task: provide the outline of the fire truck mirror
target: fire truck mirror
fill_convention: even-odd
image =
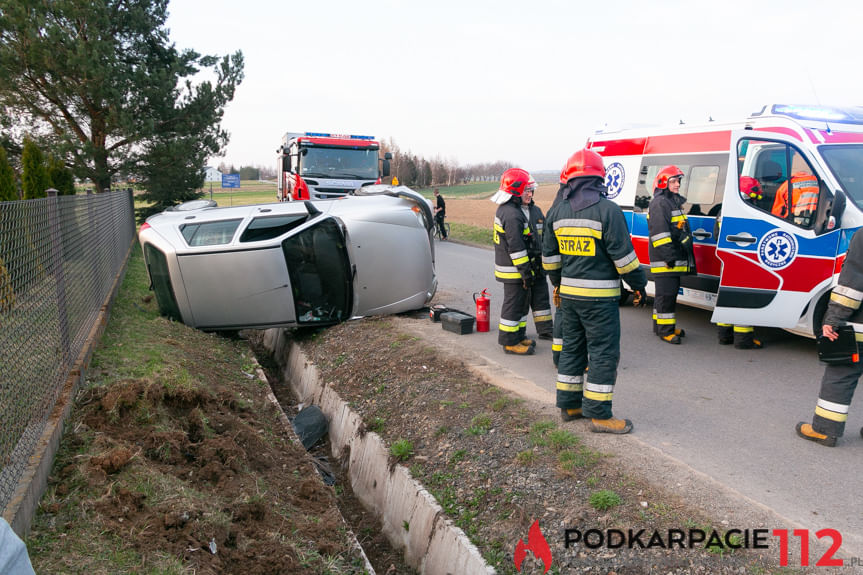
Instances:
[[[382,177],[388,177],[390,174],[390,161],[385,159],[382,163]]]
[[[391,160],[392,158],[392,153],[390,152],[386,152],[384,155],[384,159],[387,160]]]

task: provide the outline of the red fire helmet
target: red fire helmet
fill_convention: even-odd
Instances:
[[[604,164],[601,156],[592,150],[586,149],[582,149],[570,156],[560,174],[560,183],[565,184],[571,179],[576,177],[593,176],[604,178],[606,174]]]
[[[654,189],[667,189],[669,180],[673,178],[682,178],[684,174],[679,168],[673,165],[663,167],[658,173],[654,181]]]

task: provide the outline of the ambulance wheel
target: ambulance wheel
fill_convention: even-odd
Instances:
[[[633,293],[621,285],[621,293],[619,301],[619,306],[624,307],[630,305],[633,297]]]
[[[816,337],[821,334],[823,326],[823,321],[829,302],[831,292],[829,291],[820,298],[815,307],[813,313],[813,333]]]

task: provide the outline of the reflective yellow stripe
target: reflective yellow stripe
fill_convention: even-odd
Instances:
[[[832,292],[830,298],[830,300],[850,309],[859,309],[861,302],[845,296],[839,294],[835,292]]]
[[[749,333],[754,332],[754,328],[753,327],[743,326],[734,326],[733,332],[738,333]]]
[[[509,326],[511,325],[506,325],[502,323],[499,323],[499,329],[500,331],[509,332],[515,332],[519,331],[520,327],[517,325]]]
[[[584,398],[593,400],[598,401],[612,401],[613,393],[599,393],[586,390],[583,393]]]
[[[672,216],[670,222],[674,223],[687,220],[685,215],[679,215],[677,216]]]
[[[552,321],[552,315],[540,315],[538,316],[534,316],[534,322],[537,322]]]
[[[561,262],[551,263],[547,263],[543,262],[542,266],[544,270],[552,271],[555,270],[561,269],[562,265],[562,263]]]
[[[670,237],[666,237],[661,239],[654,242],[653,243],[653,247],[658,247],[665,244],[671,243],[672,241]]]
[[[523,257],[512,260],[513,264],[517,266],[518,265],[525,263],[529,261],[528,255]]]
[[[562,294],[578,296],[611,298],[612,297],[620,297],[620,288],[594,288],[576,287],[561,285],[560,288],[560,293]]]
[[[859,341],[857,342],[863,341],[863,333],[857,332],[855,332],[855,341]]]
[[[686,266],[677,266],[669,268],[664,266],[662,267],[651,267],[651,273],[666,273],[687,272],[689,268]]]
[[[594,229],[586,227],[563,227],[555,229],[555,235],[559,237],[564,236],[586,236],[593,237],[597,239],[602,239],[602,233],[601,229]]]
[[[628,264],[622,267],[618,267],[617,270],[620,275],[623,275],[637,268],[640,264],[637,258]]]
[[[521,274],[517,272],[505,272],[495,271],[495,277],[503,279],[521,279]]]
[[[838,422],[843,422],[847,421],[847,414],[838,413],[834,412],[824,409],[817,405],[815,409],[815,414],[823,418]]]
[[[734,324],[722,323],[718,323],[715,325],[722,327],[732,327],[733,325]]]
[[[558,381],[556,383],[556,389],[562,391],[573,392],[582,391],[584,385],[580,383],[576,384],[566,383]]]
[[[552,346],[552,350],[555,351],[561,351],[562,349],[562,344],[554,344],[553,342]]]
[[[675,318],[667,319],[661,319],[654,317],[658,325],[672,325],[676,324],[676,320]]]

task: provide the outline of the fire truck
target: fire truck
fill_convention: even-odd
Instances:
[[[312,132],[296,133],[288,132],[283,136],[281,145],[278,149],[278,178],[277,197],[279,201],[318,199],[331,199],[353,194],[363,186],[380,183],[381,177],[387,177],[390,172],[391,153],[385,153],[384,158],[379,159],[380,144],[371,136],[351,135]]]
[[[741,122],[709,123],[700,126],[680,125],[668,128],[640,128],[600,132],[589,138],[586,146],[605,158],[607,195],[623,208],[638,258],[649,275],[647,211],[655,176],[662,167],[673,163],[685,173],[679,193],[687,199],[683,209],[693,231],[697,275],[682,278],[679,302],[713,311],[711,322],[776,327],[810,337],[819,331],[831,291],[841,270],[852,234],[863,225],[863,108],[770,104]],[[810,198],[798,203],[797,185],[804,177]],[[653,296],[652,281],[646,290]]]

